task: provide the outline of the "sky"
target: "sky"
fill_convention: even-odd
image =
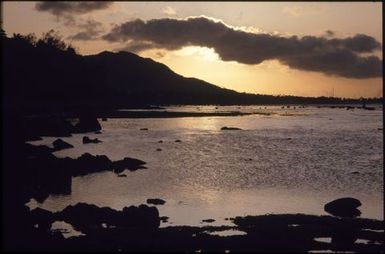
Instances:
[[[169,2],[2,2],[2,26],[8,36],[18,33],[23,34],[33,33],[38,37],[53,28],[67,42],[74,46],[79,54],[85,55],[96,54],[105,50],[118,52],[123,50],[132,52],[144,57],[149,57],[166,65],[181,76],[198,78],[222,87],[242,92],[277,95],[316,96],[331,96],[348,98],[375,97],[382,97],[382,2]]]

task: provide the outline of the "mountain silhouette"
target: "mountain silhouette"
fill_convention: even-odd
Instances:
[[[73,48],[66,45],[51,34],[47,33],[45,37],[39,40],[30,36],[14,35],[13,39],[2,35],[3,93],[3,105],[6,110],[48,112],[84,108],[129,108],[147,105],[188,104],[216,104],[225,105],[268,104],[347,103],[359,102],[359,100],[343,100],[338,98],[322,97],[275,96],[240,93],[233,90],[225,89],[195,78],[186,78],[174,72],[165,65],[148,58],[143,58],[132,53],[122,51],[116,53],[105,51],[95,55],[84,56],[77,54]]]

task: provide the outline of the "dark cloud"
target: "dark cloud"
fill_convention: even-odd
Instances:
[[[138,42],[133,41],[128,43],[126,44],[128,45],[124,45],[126,46],[120,49],[120,50],[132,52],[137,53],[141,51],[150,49],[154,48],[158,48],[159,47],[155,44],[151,42],[146,41],[142,41]]]
[[[48,12],[56,16],[58,20],[63,21],[66,26],[76,27],[80,29],[80,31],[68,37],[68,39],[77,40],[93,40],[98,39],[100,35],[104,32],[103,24],[99,22],[90,19],[86,21],[81,18],[75,16],[78,14],[85,14],[93,11],[106,9],[111,6],[114,2],[104,1],[80,1],[76,2],[68,1],[46,1],[36,3],[35,8],[39,11],[43,11]]]
[[[108,8],[113,2],[101,1],[80,1],[76,2],[68,1],[45,1],[43,2],[36,3],[35,8],[39,11],[45,11],[57,16],[68,14],[82,14],[94,11]]]
[[[306,36],[300,38],[296,36],[286,37],[261,33],[252,33],[230,27],[220,22],[204,17],[196,17],[183,20],[164,18],[166,19],[154,19],[146,22],[139,19],[127,22],[115,27],[107,34],[102,37],[106,40],[112,42],[129,42],[127,49],[144,50],[150,48],[155,48],[173,50],[192,45],[213,48],[224,61],[235,61],[246,64],[258,64],[266,60],[276,59],[294,69],[322,72],[326,74],[351,78],[369,78],[382,76],[382,60],[375,56],[363,57],[358,54],[363,53],[372,53],[376,50],[381,49],[382,45],[372,37],[362,34],[358,34],[352,37],[340,39],[324,37]]]
[[[89,19],[85,23],[79,24],[76,26],[81,29],[81,31],[73,35],[69,36],[69,39],[78,40],[93,40],[98,39],[100,35],[104,32],[103,24],[100,22]]]

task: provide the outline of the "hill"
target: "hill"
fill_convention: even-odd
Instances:
[[[95,55],[83,56],[77,54],[73,48],[67,45],[51,33],[47,33],[44,37],[38,40],[31,35],[14,35],[12,39],[2,36],[3,92],[3,105],[6,110],[29,111],[39,111],[43,112],[84,108],[128,108],[149,105],[184,104],[210,104],[231,105],[254,104],[294,104],[347,103],[362,102],[358,100],[344,100],[336,98],[258,95],[254,94],[241,93],[220,87],[195,78],[186,78],[174,72],[165,65],[129,52],[123,52],[114,53],[105,51]]]

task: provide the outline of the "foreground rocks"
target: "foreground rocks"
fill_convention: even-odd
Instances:
[[[72,225],[75,229],[86,233],[98,228],[101,229],[103,226],[108,228],[115,227],[129,227],[154,228],[158,228],[160,224],[159,211],[154,207],[149,207],[145,205],[141,205],[138,207],[132,206],[128,207],[124,207],[122,211],[118,211],[108,207],[98,207],[94,205],[83,203],[79,203],[73,206],[68,206],[60,212],[53,214],[53,218],[56,220],[62,220]]]
[[[328,203],[324,206],[325,211],[335,216],[346,217],[356,217],[361,215],[361,212],[356,208],[360,206],[361,206],[361,202],[357,199],[348,197],[347,198],[343,198],[337,199]]]
[[[46,232],[52,222],[60,220],[71,224],[76,230],[81,231],[84,235],[58,240],[46,233],[46,244],[42,244],[38,250],[99,251],[172,251],[195,252],[199,250],[203,252],[288,252],[329,251],[342,252],[346,251],[363,252],[382,252],[384,247],[384,222],[370,219],[347,218],[343,219],[329,216],[319,216],[299,214],[286,214],[236,217],[231,219],[235,226],[206,226],[202,227],[184,226],[175,226],[159,228],[161,220],[165,222],[169,219],[165,216],[160,217],[157,208],[144,205],[125,207],[120,211],[109,208],[82,203],[73,206],[69,206],[59,212],[54,213],[37,208],[31,212],[31,225],[39,225],[40,230]],[[232,235],[224,237],[212,234],[220,232],[225,230],[235,230],[248,233],[243,235]],[[327,237],[332,238],[332,242],[321,242],[316,239],[320,237]],[[367,244],[356,242],[356,239],[366,240]],[[204,220],[209,223],[214,220]],[[56,245],[51,244],[54,241]]]
[[[23,146],[25,150],[30,156],[27,160],[28,163],[24,166],[26,179],[27,182],[24,185],[29,188],[29,194],[39,202],[43,202],[50,194],[70,194],[72,185],[72,177],[82,176],[93,173],[105,171],[112,171],[117,174],[122,173],[125,169],[133,171],[146,168],[144,166],[145,162],[140,160],[127,157],[121,160],[115,161],[111,161],[106,155],[93,155],[86,153],[77,158],[71,158],[67,157],[63,158],[58,158],[51,153],[52,149],[46,146],[35,146],[28,144],[24,144]]]
[[[227,126],[223,127],[222,126],[221,130],[242,130],[240,128],[232,127],[225,127]]]
[[[162,205],[163,205],[167,202],[161,199],[155,198],[153,199],[148,199],[146,200],[147,204]]]
[[[79,122],[74,126],[73,131],[75,133],[79,133],[92,132],[99,131],[101,130],[101,126],[96,117],[91,115],[84,115],[80,117],[79,118]]]
[[[97,144],[95,143],[100,143],[103,142],[98,139],[99,138],[91,139],[87,136],[84,136],[82,139],[82,143],[85,144],[92,143]]]
[[[53,145],[54,150],[57,151],[70,148],[73,148],[74,146],[66,142],[61,139],[58,139],[56,140],[52,143]]]

